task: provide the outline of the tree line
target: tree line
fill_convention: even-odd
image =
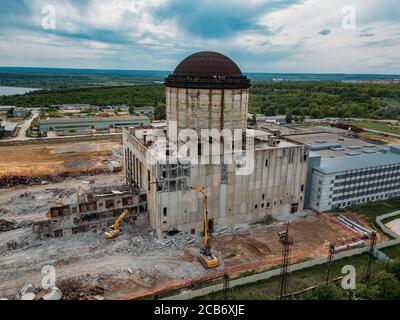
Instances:
[[[286,115],[290,118],[295,117],[304,117],[308,116],[313,118],[332,117],[347,117],[381,119],[400,119],[400,85],[352,84],[337,82],[253,82],[251,90],[249,108],[249,112],[255,114],[263,114],[268,116],[279,115]],[[89,104],[101,106],[112,105],[126,105],[136,107],[155,106],[156,118],[161,119],[165,118],[165,94],[163,85],[139,85],[138,86],[106,87],[33,92],[24,95],[0,96],[0,105],[14,105],[18,107],[48,107],[53,104]]]

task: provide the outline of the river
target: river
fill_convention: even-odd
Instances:
[[[4,95],[9,96],[7,95],[23,94],[34,91],[41,90],[39,89],[28,88],[16,87],[12,87],[0,86],[0,96]]]

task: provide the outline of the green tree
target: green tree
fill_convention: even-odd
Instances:
[[[3,126],[0,125],[0,139],[2,139],[3,138],[5,134],[5,130],[4,130]]]
[[[378,288],[379,292],[378,297],[379,299],[388,300],[396,299],[400,298],[400,287],[399,282],[394,275],[389,273],[385,271],[378,271],[375,275],[372,282],[372,286],[376,286]]]
[[[394,275],[399,282],[400,280],[400,259],[397,259],[391,262],[386,265],[386,271]]]
[[[301,299],[304,300],[342,300],[346,298],[344,291],[334,284],[331,284],[327,286],[323,285],[316,288],[302,295]]]
[[[286,123],[291,124],[293,121],[293,113],[291,111],[287,111],[286,113],[286,117],[285,119]]]

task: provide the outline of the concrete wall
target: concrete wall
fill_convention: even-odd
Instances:
[[[394,232],[383,224],[382,221],[389,218],[397,216],[400,216],[400,211],[395,211],[397,212],[394,212],[377,217],[376,220],[377,223],[384,232],[394,238],[396,238],[395,239],[400,237],[397,233]]]
[[[178,125],[178,129],[194,129],[200,134],[200,129],[216,129],[221,130],[225,128],[236,129],[246,128],[248,107],[249,93],[249,89],[202,89],[174,88],[166,87],[166,107],[167,121],[175,121]]]

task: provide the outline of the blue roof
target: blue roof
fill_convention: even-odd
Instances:
[[[394,164],[400,164],[400,153],[388,152],[379,152],[371,154],[365,154],[350,156],[339,157],[327,159],[322,159],[319,167],[315,167],[315,169],[321,172],[329,174],[330,173],[334,173],[352,170],[363,169],[371,167],[375,167]]]

